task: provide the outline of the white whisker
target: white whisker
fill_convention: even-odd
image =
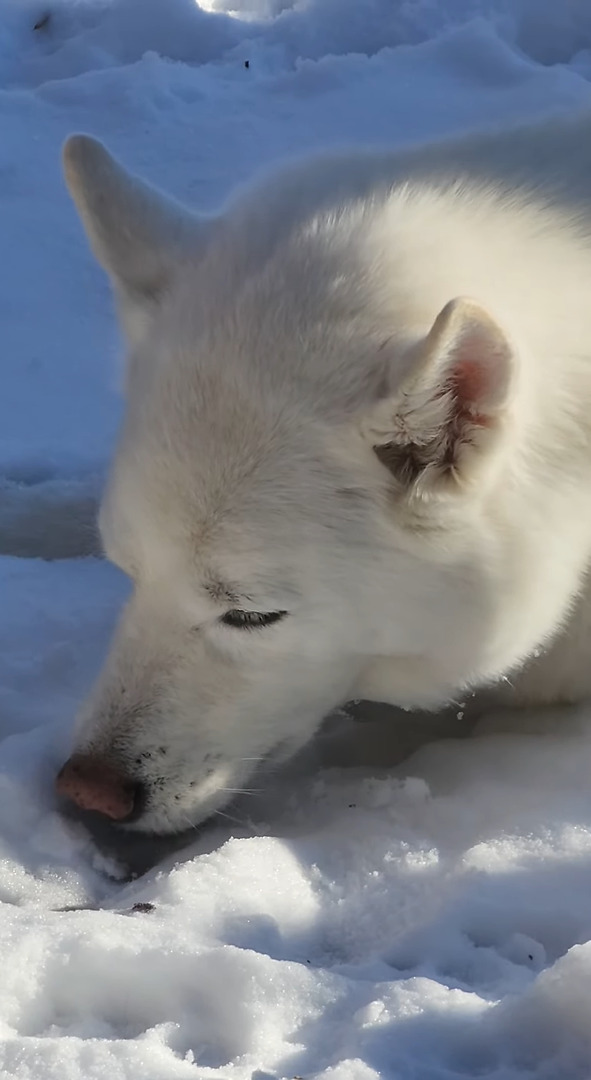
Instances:
[[[255,828],[251,822],[245,820],[229,814],[226,812],[218,809],[214,811],[214,815],[219,816],[235,824],[237,824],[241,827],[250,831],[254,835],[259,835],[259,832]]]
[[[235,788],[226,787],[218,789],[225,793],[231,794],[246,795],[259,795],[263,794],[262,789],[249,789]]]

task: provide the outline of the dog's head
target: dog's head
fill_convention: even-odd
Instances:
[[[99,517],[105,552],[129,577],[133,586],[102,674],[79,719],[74,755],[62,770],[57,787],[80,805],[148,831],[171,832],[208,817],[248,785],[259,763],[290,754],[310,737],[330,708],[368,690],[368,672],[377,657],[391,657],[395,686],[387,694],[406,706],[441,701],[474,667],[490,597],[474,569],[473,539],[479,504],[500,460],[512,369],[511,350],[498,326],[472,302],[453,300],[432,318],[414,303],[376,283],[368,247],[372,224],[358,200],[336,212],[310,209],[296,182],[285,180],[246,194],[219,217],[202,221],[124,171],[98,143],[78,135],[65,145],[66,177],[97,256],[111,277],[129,347],[126,415]]]

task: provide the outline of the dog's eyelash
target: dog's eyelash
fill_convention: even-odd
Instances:
[[[286,611],[263,612],[265,613],[247,611],[236,609],[228,610],[220,619],[223,624],[234,628],[243,629],[254,629],[267,627],[281,620],[287,615]]]

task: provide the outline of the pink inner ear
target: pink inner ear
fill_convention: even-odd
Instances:
[[[488,386],[486,366],[473,359],[463,359],[454,366],[452,382],[458,416],[480,426],[486,426],[490,424],[490,417],[477,411],[477,406],[485,402]]]
[[[482,399],[486,391],[486,379],[483,365],[472,359],[463,359],[454,367],[453,380],[457,396],[467,405],[474,404]]]
[[[508,376],[509,348],[502,336],[486,326],[467,326],[457,337],[450,357],[451,381],[459,412],[476,424],[489,424],[499,404],[499,396],[503,397],[503,388]]]

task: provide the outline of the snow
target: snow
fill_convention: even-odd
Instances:
[[[400,762],[405,733],[396,731],[391,747],[358,768],[343,767],[348,737],[337,729],[243,811],[178,851],[137,841],[116,858],[106,843],[57,813],[51,787],[56,765],[63,759],[75,710],[98,667],[126,585],[114,568],[91,557],[44,561],[35,554],[74,555],[67,542],[34,532],[44,513],[97,491],[119,418],[120,349],[107,286],[91,259],[59,173],[59,147],[72,129],[96,133],[135,170],[202,208],[212,207],[235,185],[271,160],[333,142],[394,142],[578,106],[591,100],[591,8],[586,0],[209,0],[200,7],[190,0],[0,0],[0,230],[4,255],[0,268],[0,597],[0,1076],[16,1080],[275,1080],[299,1077],[332,1080],[588,1080],[591,1075],[591,721],[586,708],[523,718],[488,717],[473,738],[430,741]]]

